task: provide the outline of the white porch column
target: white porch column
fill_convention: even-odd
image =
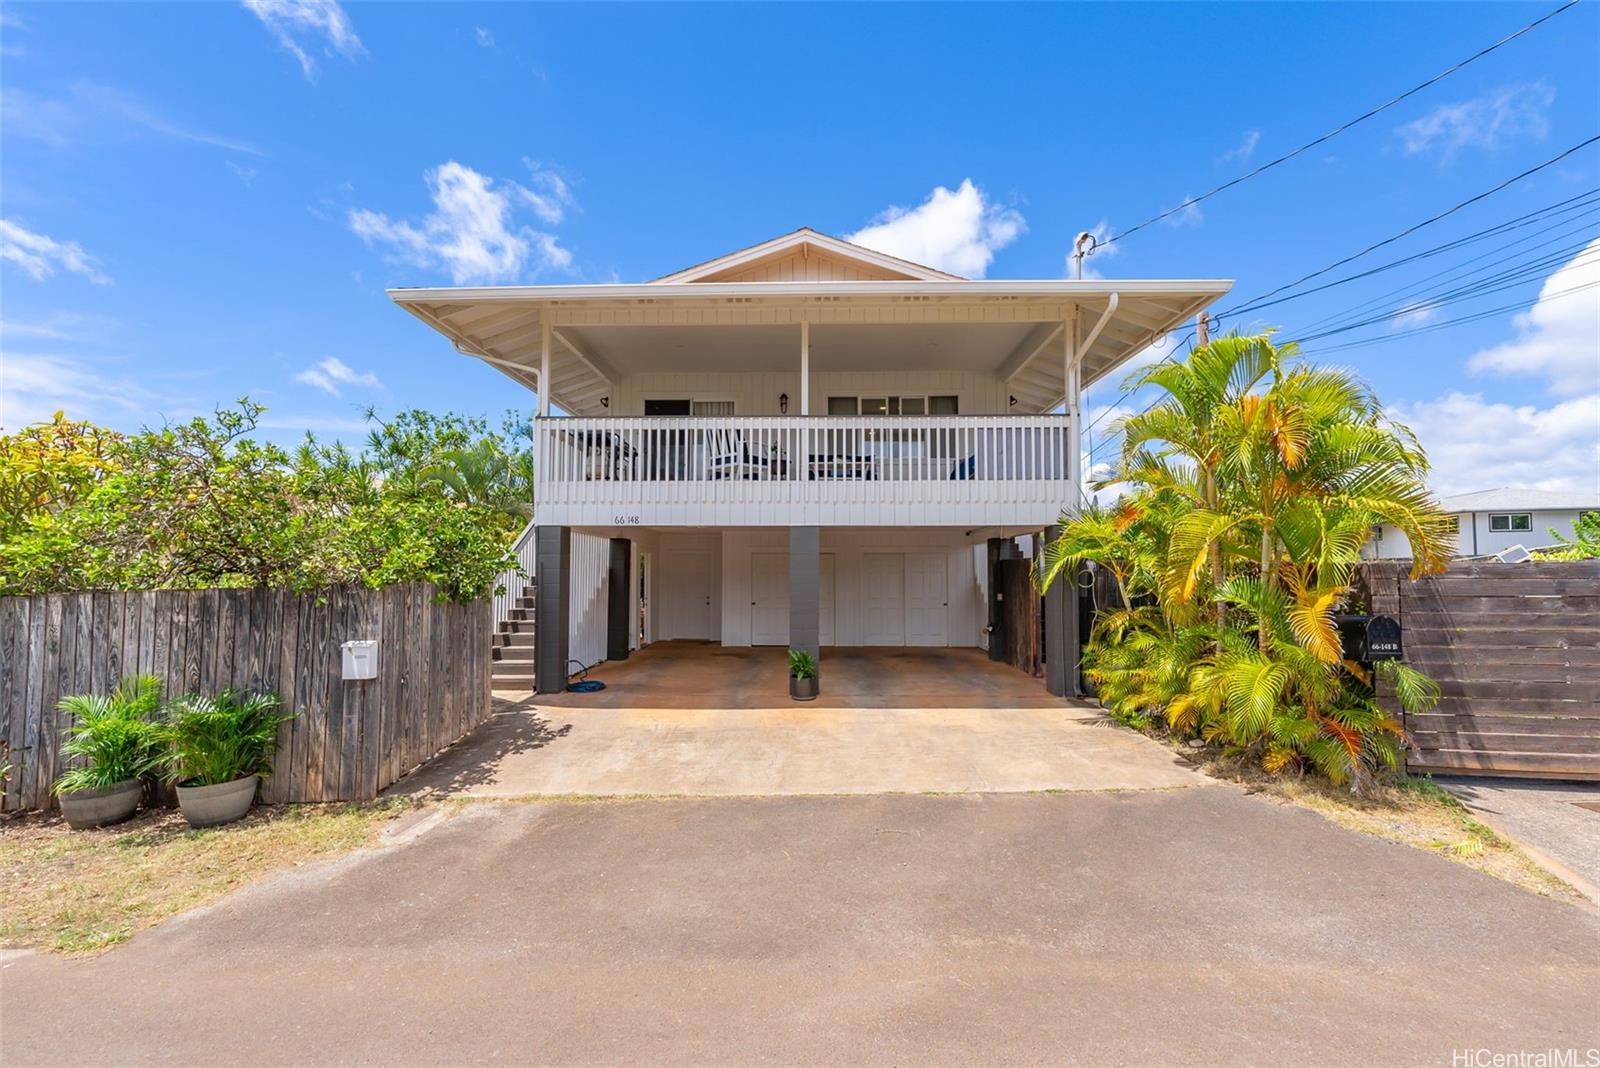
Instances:
[[[810,414],[810,381],[809,358],[809,322],[803,320],[800,324],[801,333],[800,338],[800,373],[801,377],[800,390],[800,405],[799,414],[804,416]]]
[[[1082,482],[1081,444],[1082,440],[1081,373],[1080,355],[1078,351],[1079,311],[1075,305],[1063,329],[1064,354],[1065,411],[1068,417],[1066,440],[1066,472],[1078,497],[1069,504],[1072,513],[1078,510],[1084,497]]]
[[[548,307],[541,312],[541,352],[538,382],[538,416],[547,418],[550,414],[550,392],[552,333]]]

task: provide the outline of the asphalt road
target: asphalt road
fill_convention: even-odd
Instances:
[[[275,879],[87,961],[25,955],[0,970],[0,1060],[9,1067],[42,1064],[1052,1064],[1451,1064],[1453,1050],[1505,1051],[1600,1047],[1600,921],[1592,911],[1535,896],[1435,856],[1348,832],[1313,815],[1217,786],[1137,793],[834,797],[479,805],[405,845]]]

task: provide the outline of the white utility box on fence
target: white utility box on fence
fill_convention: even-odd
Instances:
[[[378,642],[374,640],[350,640],[342,643],[342,679],[347,680],[366,680],[376,678],[378,673]]]

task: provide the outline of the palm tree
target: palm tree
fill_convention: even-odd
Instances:
[[[1156,406],[1126,422],[1121,472],[1112,482],[1128,483],[1134,491],[1111,512],[1094,509],[1068,519],[1042,555],[1037,580],[1045,588],[1072,564],[1092,560],[1112,569],[1127,606],[1098,620],[1085,667],[1109,708],[1131,722],[1160,709],[1171,726],[1258,755],[1271,770],[1311,765],[1336,782],[1356,779],[1398,760],[1401,726],[1373,700],[1369,673],[1344,661],[1333,613],[1347,598],[1361,547],[1376,523],[1389,522],[1407,533],[1415,549],[1414,575],[1441,569],[1453,551],[1453,526],[1426,489],[1427,459],[1411,431],[1387,419],[1370,391],[1346,371],[1301,364],[1293,346],[1274,347],[1266,335],[1224,337],[1197,349],[1185,363],[1149,368],[1130,381],[1167,390]],[[1438,689],[1417,673],[1397,664],[1384,666],[1405,709],[1417,710],[1436,699]],[[1194,610],[1207,596],[1216,607],[1204,622]]]

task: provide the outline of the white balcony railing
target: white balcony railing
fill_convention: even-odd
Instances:
[[[1071,499],[1066,460],[1068,436],[1066,416],[828,417],[581,417],[536,419],[537,455],[536,506],[540,523],[569,525],[731,524],[735,525],[975,523],[1049,522]]]

